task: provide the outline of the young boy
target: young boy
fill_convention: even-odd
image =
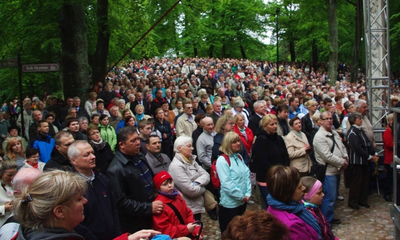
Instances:
[[[155,175],[153,181],[158,193],[156,200],[163,201],[164,207],[162,214],[153,215],[152,229],[162,232],[164,234],[168,235],[172,238],[177,238],[186,236],[192,238],[198,236],[200,230],[200,226],[195,223],[194,217],[192,212],[187,206],[185,202],[178,192],[174,187],[174,183],[172,178],[170,174],[166,171],[162,171]],[[177,213],[180,215],[179,217]]]

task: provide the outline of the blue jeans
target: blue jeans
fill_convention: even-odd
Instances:
[[[331,223],[332,225],[332,221],[334,214],[334,205],[336,200],[337,194],[338,175],[332,175],[330,176],[326,175],[323,184],[323,191],[325,195],[321,206],[321,210],[323,214],[326,218],[330,225]]]

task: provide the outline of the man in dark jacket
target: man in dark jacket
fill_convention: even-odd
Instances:
[[[130,108],[132,112],[132,113],[136,114],[135,109],[137,105],[143,105],[144,107],[144,114],[150,115],[150,109],[149,102],[143,98],[143,94],[141,92],[137,92],[136,95],[136,99],[135,101],[131,103]]]
[[[89,115],[85,108],[80,106],[81,105],[81,101],[80,98],[76,96],[76,97],[73,98],[73,107],[75,107],[77,111],[77,117],[78,119],[82,117],[86,117],[88,120],[88,121],[90,120],[90,116]]]
[[[163,210],[163,203],[160,201],[154,201],[155,199],[153,190],[154,186],[153,181],[153,174],[146,162],[144,155],[139,152],[140,148],[140,140],[135,127],[125,127],[120,130],[117,135],[118,149],[114,158],[110,165],[108,170],[110,182],[113,187],[114,195],[117,201],[117,208],[122,232],[128,232],[132,233],[142,229],[147,229],[151,228],[152,218],[152,214],[160,214]]]
[[[78,119],[74,118],[70,118],[65,121],[66,125],[67,131],[70,132],[75,140],[87,140],[87,136],[80,131],[79,128],[79,123]]]
[[[76,171],[86,179],[88,183],[88,187],[84,196],[89,200],[85,205],[84,210],[85,219],[79,225],[74,228],[75,231],[86,239],[90,239],[107,240],[115,238],[121,234],[116,204],[108,179],[103,174],[96,174],[93,170],[96,166],[96,161],[93,148],[89,145],[87,141],[79,140],[71,144],[68,150],[68,156]]]
[[[61,131],[56,134],[54,139],[56,145],[53,149],[52,153],[51,154],[51,158],[46,164],[44,168],[44,170],[58,169],[66,171],[71,171],[73,168],[68,157],[67,156],[68,149],[69,147],[74,141],[72,134],[66,131]]]

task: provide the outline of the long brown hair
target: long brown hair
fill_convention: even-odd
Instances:
[[[10,159],[17,160],[17,156],[24,157],[25,157],[22,142],[19,138],[15,137],[11,137],[8,142],[7,144],[6,151],[7,155]],[[20,153],[16,154],[12,151],[12,147],[16,145],[19,142],[21,145],[21,149]]]

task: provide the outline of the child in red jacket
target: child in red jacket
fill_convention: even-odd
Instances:
[[[185,202],[178,192],[174,187],[174,183],[172,178],[169,173],[165,171],[162,171],[155,175],[153,180],[154,184],[157,189],[158,193],[156,200],[162,201],[164,205],[163,211],[161,214],[153,215],[152,229],[156,230],[168,235],[172,238],[184,237],[188,237],[193,238],[197,236],[200,230],[200,226],[196,225],[192,211],[188,208]],[[176,211],[181,215],[177,217]],[[173,206],[177,209],[174,211]]]

